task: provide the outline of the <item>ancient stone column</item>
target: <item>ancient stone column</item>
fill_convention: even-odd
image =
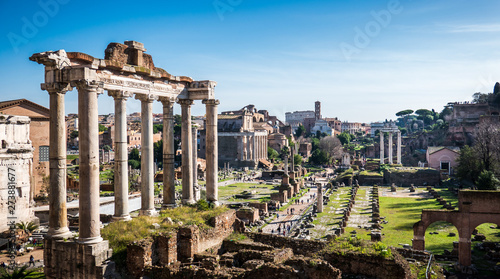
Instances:
[[[323,196],[322,185],[321,183],[317,183],[317,212],[319,213],[323,212]]]
[[[53,84],[50,87],[44,84],[43,88],[49,92],[50,98],[50,122],[49,135],[50,145],[49,154],[50,176],[49,215],[49,227],[48,236],[52,238],[59,239],[71,236],[67,223],[66,190],[66,133],[65,114],[64,97],[66,92],[71,88],[64,84]]]
[[[187,99],[181,99],[177,101],[181,106],[181,115],[182,119],[181,128],[182,162],[182,204],[194,204],[193,187],[193,168],[191,152],[192,152],[192,145],[191,122],[191,105],[193,104],[193,100]]]
[[[141,176],[141,209],[139,214],[145,216],[155,216],[158,214],[155,209],[154,204],[154,158],[153,135],[153,128],[152,105],[153,101],[157,99],[157,96],[150,94],[136,94],[136,99],[141,100]]]
[[[384,134],[381,130],[380,133],[380,163],[381,165],[385,163],[384,158]]]
[[[80,180],[79,197],[79,243],[91,244],[103,241],[100,235],[99,194],[100,187],[99,182],[99,147],[98,104],[97,100],[98,94],[102,92],[95,81],[82,80],[77,82],[78,94],[79,135],[79,149],[80,155],[79,176]]]
[[[197,126],[192,125],[192,142],[193,148],[192,152],[193,168],[193,192],[195,201],[197,201],[201,198],[200,194],[201,195],[198,183],[197,160],[197,130],[198,132]]]
[[[108,95],[113,97],[115,102],[115,129],[114,133],[115,141],[115,154],[114,167],[115,165],[114,180],[115,210],[113,220],[119,221],[122,220],[126,221],[131,220],[128,203],[128,165],[127,132],[127,126],[126,103],[127,98],[132,96],[130,92],[115,90],[117,91],[108,91]]]
[[[175,197],[175,171],[174,162],[175,158],[174,135],[174,125],[173,106],[174,102],[173,98],[165,97],[160,97],[159,99],[163,105],[163,188],[163,203],[162,207],[168,208],[172,208],[176,206]]]
[[[389,132],[388,145],[388,150],[389,164],[393,165],[393,133],[391,132]]]
[[[217,105],[219,105],[219,100],[207,99],[202,101],[206,108],[206,179],[206,193],[207,201],[217,206],[219,205],[218,198],[218,144],[217,121]]]
[[[399,130],[397,133],[397,164],[402,164],[401,159],[401,133]]]

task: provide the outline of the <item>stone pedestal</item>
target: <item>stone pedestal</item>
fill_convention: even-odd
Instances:
[[[44,273],[47,279],[73,278],[90,279],[100,279],[105,278],[106,266],[102,263],[112,256],[112,251],[107,240],[92,244],[82,244],[72,241],[68,241],[52,239],[44,239]]]

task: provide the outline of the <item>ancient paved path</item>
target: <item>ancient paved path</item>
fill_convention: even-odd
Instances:
[[[372,212],[370,200],[370,194],[372,190],[371,187],[360,187],[357,194],[355,199],[355,203],[351,211],[351,215],[347,223],[347,227],[353,227],[357,228],[362,227],[362,228],[366,227],[370,227],[371,216]]]

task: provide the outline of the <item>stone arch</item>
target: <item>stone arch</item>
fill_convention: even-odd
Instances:
[[[468,234],[469,232],[469,237],[471,237],[474,230],[474,229],[483,224],[490,223],[495,224],[500,227],[500,216],[496,215],[485,214],[484,216],[476,216],[480,214],[475,214],[474,218],[471,218],[470,223]]]
[[[457,212],[453,212],[442,210],[423,210],[421,220],[414,224],[413,228],[414,232],[413,245],[413,249],[424,251],[425,249],[425,233],[428,227],[432,224],[436,222],[442,221],[447,222],[451,224],[457,228],[460,237],[466,237],[463,235],[463,230],[459,229],[461,228],[460,218],[459,214],[452,214]]]

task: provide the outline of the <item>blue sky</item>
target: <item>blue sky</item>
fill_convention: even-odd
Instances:
[[[440,110],[450,101],[469,101],[474,92],[491,92],[495,82],[500,80],[500,1],[476,1],[454,0],[325,1],[219,0],[195,1],[86,1],[64,0],[20,1],[0,0],[1,35],[0,46],[0,62],[1,100],[25,98],[48,107],[48,94],[40,90],[40,84],[43,80],[43,66],[27,60],[32,53],[50,50],[80,51],[102,59],[108,42],[141,41],[153,57],[156,66],[163,68],[174,75],[186,75],[198,80],[217,80],[216,95],[221,102],[219,111],[238,109],[248,104],[254,104],[260,109],[266,109],[284,120],[285,111],[314,110],[314,100],[322,101],[322,115],[348,121],[369,122],[392,118],[399,110],[424,108]],[[99,99],[99,114],[113,112],[113,99],[103,94]],[[77,92],[67,92],[66,113],[77,112]],[[127,106],[128,112],[140,111],[140,101],[130,99]],[[193,114],[204,114],[204,106],[198,101],[193,108]],[[155,112],[161,112],[161,106],[158,102],[154,107]]]

